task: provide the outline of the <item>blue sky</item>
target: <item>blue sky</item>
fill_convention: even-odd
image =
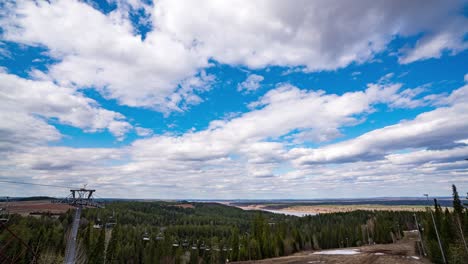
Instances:
[[[448,196],[452,182],[462,190],[468,187],[468,121],[468,66],[468,32],[467,5],[465,1],[362,1],[350,2],[309,1],[293,3],[237,1],[229,5],[214,1],[124,1],[116,0],[84,1],[64,0],[60,1],[7,1],[0,5],[0,108],[3,122],[0,126],[0,179],[73,186],[87,184],[98,189],[101,197],[170,198],[310,198],[390,196],[416,196],[426,193]],[[6,195],[16,196],[40,194],[50,191],[40,187],[11,186]],[[65,190],[54,190],[52,195],[62,195]]]

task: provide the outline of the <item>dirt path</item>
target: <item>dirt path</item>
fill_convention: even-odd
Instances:
[[[307,251],[298,253],[290,256],[268,259],[257,261],[251,261],[239,262],[242,263],[261,263],[265,264],[272,263],[278,263],[291,264],[300,263],[323,264],[333,264],[337,263],[352,264],[413,264],[432,263],[426,259],[422,259],[414,253],[414,242],[417,239],[416,234],[406,233],[405,238],[394,244],[380,244],[355,248],[318,251]]]

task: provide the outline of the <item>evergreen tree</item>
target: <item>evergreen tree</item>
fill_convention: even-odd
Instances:
[[[89,259],[89,264],[100,264],[104,263],[105,257],[105,229],[101,228],[99,236],[97,241],[93,249]]]
[[[239,248],[240,244],[239,239],[239,231],[237,228],[233,228],[231,234],[231,242],[229,250],[230,250],[230,261],[235,261],[239,260]]]
[[[117,225],[112,229],[111,236],[106,252],[106,263],[116,263],[117,257],[119,255],[120,239],[120,225]]]
[[[454,211],[460,218],[463,216],[463,212],[464,208],[459,197],[456,186],[454,185],[452,185],[453,195],[453,205]]]

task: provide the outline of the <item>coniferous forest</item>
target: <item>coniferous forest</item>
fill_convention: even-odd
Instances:
[[[82,211],[78,242],[78,263],[223,263],[227,261],[255,260],[287,255],[303,250],[307,250],[352,247],[376,243],[391,243],[402,238],[404,230],[420,229],[424,243],[414,246],[419,250],[424,250],[430,260],[435,263],[443,263],[443,257],[449,263],[466,263],[468,256],[463,240],[468,236],[468,213],[459,197],[455,186],[453,186],[453,208],[443,209],[435,199],[431,212],[418,212],[357,211],[344,213],[323,214],[314,216],[298,217],[255,211],[248,211],[215,203],[116,201],[106,203],[105,208],[87,208]],[[73,211],[67,213],[57,218],[43,216],[39,218],[13,215],[8,222],[9,229],[13,231],[35,251],[40,263],[63,263],[67,231],[73,220]],[[15,240],[8,243],[7,254],[22,255],[17,263],[29,263],[32,257],[28,252],[20,254],[25,247]],[[434,226],[434,221],[438,230],[444,256],[440,248]],[[0,235],[0,241],[5,241],[6,235],[4,231]],[[415,225],[415,214],[419,221],[419,227]]]

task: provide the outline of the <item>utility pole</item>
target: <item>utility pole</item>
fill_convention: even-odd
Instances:
[[[418,231],[419,237],[421,244],[422,251],[424,256],[427,256],[424,246],[424,245],[421,233],[419,226],[419,225],[416,214],[414,212],[414,217],[416,225]]]
[[[464,244],[465,250],[467,253],[468,255],[468,248],[467,243],[464,236],[463,230],[461,226],[460,220],[460,216],[458,215],[456,215],[456,217],[458,225],[462,240]]]
[[[369,231],[369,229],[366,223],[366,231],[368,238],[368,244],[371,245],[370,236]]]
[[[430,212],[432,218],[433,224],[435,229],[438,242],[441,253],[442,254],[443,262],[444,263],[446,264],[447,263],[446,260],[442,245],[438,231],[435,220],[434,216],[430,207],[430,206],[428,208]],[[424,196],[426,196],[428,203],[429,201],[428,194],[424,194]],[[430,203],[428,204],[430,205]]]

